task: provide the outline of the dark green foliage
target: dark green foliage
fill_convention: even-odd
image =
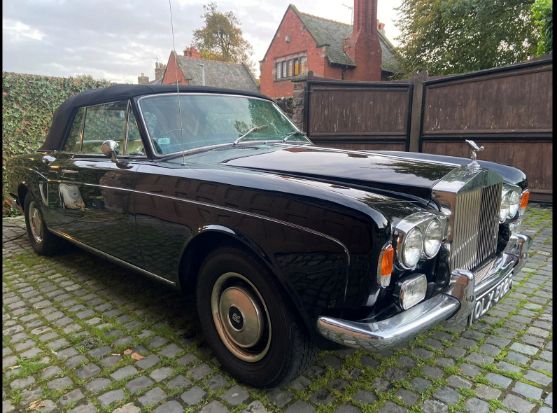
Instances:
[[[43,142],[51,123],[53,113],[66,98],[81,91],[95,88],[109,86],[110,82],[102,80],[96,80],[89,76],[81,76],[73,78],[63,78],[3,72],[2,81],[3,96],[2,101],[2,146],[4,161],[2,165],[3,179],[3,200],[6,200],[5,183],[10,171],[6,170],[6,160],[14,156],[34,151],[40,147]]]
[[[430,75],[441,75],[468,72],[522,62],[535,54],[539,36],[539,32],[533,22],[531,9],[533,0],[403,0],[399,9],[401,16],[399,27],[401,31],[401,51],[405,73],[410,74],[419,70],[427,70]]]
[[[540,33],[540,37],[537,46],[536,53],[539,55],[547,54],[552,52],[552,0],[536,0],[532,6],[532,13],[534,22]]]

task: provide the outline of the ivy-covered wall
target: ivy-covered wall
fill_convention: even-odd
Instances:
[[[65,78],[3,72],[2,77],[2,148],[4,161],[2,165],[3,185],[3,213],[6,213],[6,202],[5,183],[10,171],[6,169],[6,160],[13,156],[34,151],[40,147],[49,129],[53,113],[62,102],[70,96],[84,90],[108,86],[110,82],[103,80],[96,80],[89,76],[84,76]]]

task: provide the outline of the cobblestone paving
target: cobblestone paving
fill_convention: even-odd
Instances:
[[[440,326],[392,352],[381,354],[349,350],[321,352],[314,364],[302,376],[283,388],[261,391],[238,384],[222,370],[201,337],[195,334],[193,305],[176,292],[77,249],[52,258],[39,257],[32,252],[23,231],[21,218],[3,220],[3,411],[52,411],[129,413],[142,411],[167,412],[195,411],[208,412],[382,412],[445,412],[449,411],[492,412],[548,412],[552,410],[552,232],[551,209],[532,206],[526,217],[523,231],[534,238],[534,245],[525,268],[517,275],[512,291],[479,322],[467,331],[448,325]]]

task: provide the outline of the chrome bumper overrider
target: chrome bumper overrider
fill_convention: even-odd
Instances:
[[[466,270],[453,270],[449,285],[444,292],[420,303],[415,306],[392,317],[381,321],[369,322],[365,320],[353,321],[330,317],[319,317],[317,321],[318,331],[325,337],[334,342],[350,347],[374,350],[388,349],[409,339],[449,318],[457,322],[468,319],[474,308],[476,297],[487,291],[508,275],[512,271],[518,271],[523,265],[532,241],[528,236],[520,234],[513,234],[503,253],[476,271],[482,273],[481,280],[476,284],[476,274]]]

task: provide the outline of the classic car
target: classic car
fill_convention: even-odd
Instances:
[[[351,347],[385,352],[441,322],[473,323],[511,289],[513,276],[523,264],[532,240],[518,231],[529,197],[526,175],[516,168],[474,159],[481,148],[471,142],[472,159],[417,153],[385,151],[355,151],[318,147],[284,115],[272,100],[256,93],[201,87],[138,85],[119,85],[73,95],[58,108],[43,146],[35,153],[12,159],[8,165],[12,172],[9,191],[24,212],[30,244],[38,254],[55,254],[68,241],[119,264],[194,295],[202,333],[222,366],[240,381],[259,387],[275,386],[298,376],[319,348]]]

